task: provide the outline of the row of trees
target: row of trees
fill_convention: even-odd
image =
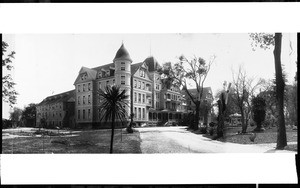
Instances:
[[[14,107],[10,114],[9,120],[3,120],[3,124],[2,128],[15,127],[21,127],[19,126],[28,127],[35,127],[36,121],[36,104],[32,103],[22,109],[17,107]]]

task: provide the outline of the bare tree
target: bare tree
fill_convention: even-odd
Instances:
[[[233,100],[237,107],[238,107],[241,114],[242,124],[242,133],[246,133],[249,122],[251,110],[251,100],[255,95],[255,93],[260,86],[262,85],[263,81],[264,80],[260,79],[256,82],[255,83],[255,79],[247,76],[246,72],[242,66],[239,66],[238,73],[237,71],[236,75],[232,69],[233,85],[233,89],[234,95]]]
[[[170,62],[164,63],[162,69],[158,71],[161,73],[165,84],[168,88],[170,85],[174,85],[183,89],[191,100],[196,106],[195,119],[194,123],[191,126],[192,129],[197,130],[200,117],[199,118],[200,112],[200,107],[203,94],[203,89],[204,83],[208,74],[210,70],[211,64],[215,61],[215,56],[212,56],[208,64],[203,58],[194,56],[193,58],[189,59],[182,55],[179,58],[179,62],[175,63],[173,67]],[[197,90],[196,94],[191,93],[188,89],[188,81],[191,81],[195,85]]]

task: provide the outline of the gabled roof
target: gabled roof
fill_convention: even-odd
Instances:
[[[153,56],[148,56],[150,57],[147,57],[144,61],[148,67],[148,71],[151,72],[156,71],[160,68],[161,68],[160,64],[158,62]]]
[[[144,62],[139,62],[141,63],[132,64],[131,67],[131,74],[134,74],[139,68],[143,63]]]
[[[97,72],[101,70],[101,69],[108,70],[111,68],[109,67],[115,67],[114,63],[111,63],[107,64],[93,68],[92,69],[92,70],[96,70]]]
[[[58,94],[50,96],[49,96],[42,101],[42,102],[37,105],[38,106],[49,104],[51,104],[59,102],[67,102],[70,98],[74,98],[75,96],[75,89],[72,90]]]
[[[209,93],[213,94],[212,93],[211,87],[205,87],[203,88],[202,99],[203,99],[207,98],[208,94]],[[197,89],[195,88],[191,89],[188,89],[190,93],[192,93],[194,96],[197,92]],[[182,94],[186,94],[187,93],[183,90],[182,89]]]

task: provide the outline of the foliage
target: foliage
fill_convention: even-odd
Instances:
[[[123,123],[126,121],[128,116],[126,111],[125,106],[128,106],[128,102],[127,100],[129,96],[127,95],[126,94],[127,90],[125,89],[121,89],[120,86],[112,86],[112,87],[108,85],[108,86],[105,87],[104,91],[100,89],[99,91],[98,89],[98,93],[100,100],[100,107],[99,109],[100,121],[104,121],[106,122],[111,121],[111,127],[112,131],[111,140],[110,153],[114,152],[113,151],[113,140],[114,136],[115,120],[119,120]]]
[[[275,33],[275,35],[271,34],[266,34],[262,33],[260,34],[250,34],[250,38],[251,38],[254,44],[259,44],[260,47],[264,49],[269,49],[270,46],[274,46],[274,52],[273,50],[274,58],[275,69],[276,79],[276,96],[278,116],[278,131],[277,144],[276,148],[279,149],[283,149],[286,145],[287,147],[286,129],[285,125],[284,108],[284,93],[285,83],[284,83],[282,67],[281,62],[282,34],[280,33]]]
[[[191,128],[197,131],[198,126],[200,110],[200,106],[202,98],[203,92],[203,85],[210,70],[211,65],[216,57],[213,55],[208,64],[203,58],[194,56],[193,58],[189,59],[182,55],[177,59],[180,60],[173,65],[169,62],[164,63],[161,69],[158,70],[162,77],[163,84],[166,88],[170,88],[172,85],[176,87],[181,88],[185,91],[191,101],[195,104],[196,108],[195,119],[194,123],[190,124]],[[188,89],[188,81],[191,81],[195,85],[197,90],[196,94],[191,93]]]
[[[264,99],[264,98],[257,96],[252,99],[252,104],[253,120],[255,121],[258,128],[261,128],[261,125],[264,120],[265,120],[266,114],[266,103]]]
[[[270,46],[274,46],[275,45],[274,34],[262,33],[251,33],[249,34],[251,39],[253,40],[251,45],[252,45],[253,50],[259,46],[261,48],[265,50],[268,49],[270,49]]]
[[[17,85],[13,81],[12,77],[10,73],[8,73],[2,77],[2,99],[4,102],[8,102],[11,107],[16,103],[18,93],[15,91],[14,86]],[[7,55],[5,54],[9,45],[6,42],[2,41],[2,70],[6,69],[7,71],[8,72],[12,70],[13,68],[12,63],[12,59],[14,59],[15,52],[13,51],[11,52]]]
[[[12,121],[7,119],[2,119],[2,129],[6,129],[7,128],[12,127]]]
[[[11,121],[19,126],[20,124],[20,122],[22,114],[22,109],[18,108],[19,107],[14,107],[12,112],[10,112],[10,119]]]
[[[36,104],[32,103],[30,104],[26,107],[25,108],[22,113],[22,118],[21,118],[24,122],[25,120],[25,126],[34,126],[36,119]]]

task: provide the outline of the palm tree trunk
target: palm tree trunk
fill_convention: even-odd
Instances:
[[[113,110],[112,115],[112,119],[111,126],[112,130],[111,135],[110,150],[111,155],[113,152],[113,146],[114,132],[115,124],[114,126],[115,120],[115,113]]]
[[[285,126],[284,113],[284,82],[282,74],[281,59],[281,44],[282,34],[280,33],[275,33],[275,42],[274,55],[275,63],[276,83],[276,97],[278,108],[278,120],[279,126],[278,124],[277,144],[277,149],[284,149],[285,146],[287,146],[286,130]]]

